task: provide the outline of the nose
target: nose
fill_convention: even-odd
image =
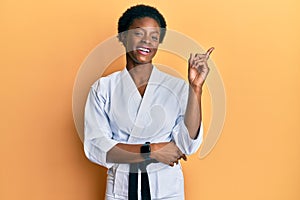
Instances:
[[[151,43],[150,38],[151,37],[147,34],[144,34],[143,39],[142,37],[142,42],[146,44],[150,44]]]

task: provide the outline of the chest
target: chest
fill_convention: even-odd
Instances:
[[[178,118],[183,112],[183,107],[184,109],[182,98],[179,93],[167,87],[161,86],[163,85],[148,84],[144,91],[144,96],[142,97],[137,89],[119,88],[110,94],[106,108],[106,110],[113,132],[121,132],[133,136],[149,138],[158,137],[161,135],[170,133],[175,125]]]

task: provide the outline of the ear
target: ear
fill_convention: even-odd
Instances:
[[[119,36],[120,41],[122,42],[124,46],[126,46],[127,40],[127,32],[129,31],[127,31],[120,33]]]

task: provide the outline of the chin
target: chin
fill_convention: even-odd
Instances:
[[[152,59],[148,58],[136,58],[137,61],[144,63],[148,63],[152,61]]]
[[[136,57],[134,58],[136,59],[134,59],[136,63],[141,64],[145,64],[152,63],[152,58],[142,57],[138,57],[140,56]]]
[[[148,61],[147,59],[147,61],[143,60],[137,60],[136,63],[139,64],[148,64],[152,63],[152,60]]]

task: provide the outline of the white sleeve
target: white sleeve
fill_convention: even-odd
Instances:
[[[197,138],[194,139],[190,137],[188,130],[185,125],[184,120],[184,116],[180,116],[177,120],[177,122],[175,126],[172,131],[172,136],[174,141],[178,147],[184,154],[188,155],[192,154],[196,152],[200,146],[203,140],[203,126],[202,122],[201,124]]]
[[[195,153],[199,148],[203,140],[203,123],[201,122],[198,133],[197,138],[194,139],[190,137],[188,130],[184,122],[184,117],[186,109],[188,96],[188,86],[186,83],[183,90],[181,94],[181,100],[180,102],[181,112],[177,118],[176,121],[175,125],[172,130],[172,136],[173,140],[181,151],[185,154],[188,155]]]
[[[108,118],[104,110],[105,103],[105,99],[98,95],[94,87],[92,86],[89,93],[86,104],[85,108],[84,121],[84,151],[87,158],[91,161],[107,168],[111,168],[115,163],[108,163],[106,160],[106,156],[108,151],[115,146],[118,142],[112,139],[112,132],[109,123]]]

